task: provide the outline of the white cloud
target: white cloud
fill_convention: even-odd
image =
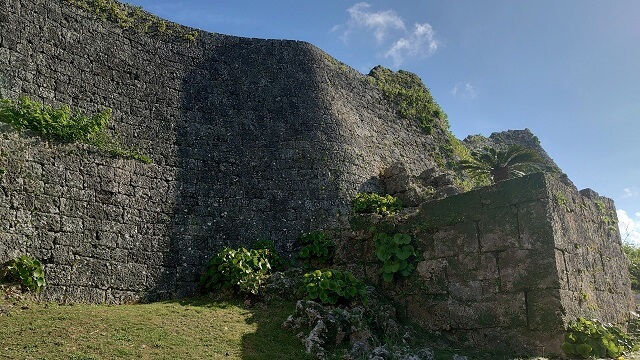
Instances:
[[[619,227],[621,235],[623,242],[632,244],[640,247],[640,212],[636,212],[634,217],[629,216],[625,210],[617,210],[618,222]]]
[[[457,83],[450,92],[456,98],[472,99],[476,98],[477,94],[474,86],[469,82],[464,83]]]
[[[433,55],[440,45],[430,24],[426,23],[421,24],[415,23],[412,29],[408,29],[403,19],[393,9],[375,12],[371,10],[371,5],[365,2],[360,2],[347,9],[350,19],[344,24],[334,26],[331,31],[340,33],[339,37],[346,43],[355,33],[363,31],[373,36],[378,47],[388,48],[381,55],[386,58],[391,58],[396,67],[401,65],[407,57],[425,57]]]
[[[401,38],[394,42],[390,49],[383,55],[386,57],[390,57],[394,60],[394,65],[398,66],[402,64],[407,56],[416,56],[425,57],[433,55],[436,51],[438,49],[439,43],[435,38],[435,33],[432,27],[427,23],[422,24],[415,24],[413,31],[408,34],[408,36]]]
[[[637,187],[633,187],[631,188],[627,188],[623,189],[624,193],[625,194],[621,197],[626,198],[635,197],[640,195],[640,189],[637,188]]]
[[[340,38],[346,43],[349,39],[352,33],[360,29],[364,29],[372,32],[375,39],[378,44],[382,44],[390,31],[397,30],[404,30],[405,26],[404,22],[400,16],[393,10],[389,10],[376,12],[372,12],[368,9],[372,6],[365,2],[358,2],[346,11],[350,14],[350,18],[346,24],[338,25],[334,26],[331,30],[333,32],[342,32]]]
[[[376,12],[370,12],[369,9],[372,6],[365,2],[361,2],[356,4],[347,10],[351,18],[348,24],[350,28],[355,27],[364,27],[373,31],[375,37],[378,43],[382,43],[389,29],[396,29],[401,30],[405,29],[404,21],[392,10]]]

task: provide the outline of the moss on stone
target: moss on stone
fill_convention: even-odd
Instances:
[[[167,21],[145,11],[140,7],[123,4],[115,0],[63,0],[69,3],[93,14],[102,20],[113,22],[123,29],[131,29],[143,33],[160,35],[169,38],[174,38],[179,40],[192,42],[196,40],[198,34],[198,30],[192,30],[172,22]]]

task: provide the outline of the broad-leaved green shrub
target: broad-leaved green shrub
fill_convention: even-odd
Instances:
[[[233,289],[235,292],[256,295],[260,293],[261,289],[269,274],[271,267],[268,260],[269,254],[269,250],[264,249],[258,250],[248,250],[245,248],[240,248],[236,250],[229,248],[225,248],[210,260],[207,271],[201,277],[201,282],[207,290],[211,291],[221,289]]]
[[[394,214],[402,210],[402,202],[397,198],[390,195],[381,195],[374,193],[357,193],[352,203],[352,210],[356,213],[374,213],[384,215],[389,215]]]
[[[366,288],[363,282],[357,279],[354,275],[349,272],[332,269],[326,269],[322,270],[315,270],[304,275],[303,291],[309,300],[318,300],[325,304],[335,304],[339,302],[348,302],[358,299],[366,303],[367,299],[366,294]]]
[[[22,287],[31,291],[40,292],[45,287],[46,283],[43,266],[39,260],[33,257],[26,255],[22,255],[8,262],[6,266],[5,276],[8,281],[20,283]]]
[[[301,248],[297,255],[299,259],[303,261],[308,269],[309,268],[320,265],[327,265],[331,263],[335,252],[335,243],[327,238],[324,232],[320,231],[315,231],[313,232],[305,233],[298,239]]]
[[[629,272],[631,283],[631,288],[636,291],[640,291],[640,247],[635,246],[628,244],[623,244],[623,250],[626,256]]]
[[[405,277],[409,276],[415,268],[413,261],[415,257],[415,249],[411,244],[412,240],[409,235],[398,233],[392,236],[385,233],[378,233],[374,236],[375,250],[377,258],[383,263],[382,270],[382,277],[387,282],[391,282],[397,273]]]
[[[596,320],[589,320],[579,317],[576,321],[570,324],[566,334],[565,339],[562,345],[562,350],[568,355],[575,355],[586,359],[594,357],[601,358],[611,357],[616,358],[622,355],[626,352],[634,351],[638,348],[631,337],[620,330],[619,328],[609,324],[604,324]]]
[[[284,271],[289,266],[289,262],[276,251],[275,244],[270,240],[265,239],[261,239],[254,242],[252,246],[252,250],[268,250],[268,260],[272,270],[275,271]]]

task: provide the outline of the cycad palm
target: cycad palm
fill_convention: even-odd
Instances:
[[[469,171],[472,176],[478,178],[484,178],[489,177],[495,183],[515,177],[519,177],[531,172],[540,170],[543,164],[543,160],[538,153],[531,149],[516,145],[500,150],[490,147],[485,147],[483,151],[472,153],[472,159],[459,161],[459,169]]]

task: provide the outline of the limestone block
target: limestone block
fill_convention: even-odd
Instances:
[[[481,217],[479,222],[480,246],[483,252],[504,250],[519,247],[518,225],[517,212],[516,208],[509,206],[504,207],[494,208],[489,212],[484,212]]]
[[[467,302],[472,301],[479,301],[483,298],[482,287],[482,281],[469,281],[467,282],[450,282],[448,285],[448,293],[451,299],[457,301]]]
[[[509,292],[516,292],[527,291],[531,289],[559,289],[561,286],[556,266],[557,266],[556,254],[553,250],[547,251],[511,249],[499,253],[498,261],[502,291]]]
[[[496,294],[485,297],[480,301],[460,301],[452,299],[448,301],[451,319],[451,327],[458,329],[476,329],[496,327],[516,328],[524,326],[527,322],[525,299],[524,293],[515,293],[513,294]]]
[[[67,287],[64,295],[64,301],[71,303],[79,302],[88,303],[98,304],[103,303],[107,300],[106,297],[106,291],[104,290],[91,287],[71,286]]]
[[[483,192],[481,196],[481,202],[483,207],[490,209],[513,205],[520,203],[542,200],[548,197],[545,176],[541,173],[533,173],[525,176],[514,181],[504,181],[497,184]]]
[[[527,321],[529,329],[545,331],[550,330],[564,330],[563,313],[564,310],[560,290],[551,289],[545,290],[534,290],[526,293],[527,313]]]
[[[129,263],[125,264],[117,264],[111,267],[111,276],[112,280],[110,286],[111,288],[121,290],[133,290],[142,289],[146,286],[147,266],[140,264]]]
[[[554,242],[554,236],[553,229],[549,222],[550,214],[546,202],[535,201],[537,202],[522,203],[517,206],[518,226],[520,243],[520,247],[525,249],[536,248],[547,248],[553,246]]]
[[[456,255],[462,252],[477,252],[479,248],[477,233],[477,231],[474,223],[468,222],[464,222],[458,224],[444,227],[433,235],[434,257],[443,257]]]
[[[406,297],[406,305],[407,317],[413,322],[428,330],[439,331],[451,329],[451,319],[449,307],[445,298],[447,297],[435,295],[411,295]]]
[[[435,259],[431,260],[422,261],[417,264],[416,271],[419,277],[420,281],[426,289],[425,293],[430,294],[442,294],[447,293],[448,289],[447,270],[448,264],[445,259]]]
[[[336,241],[336,246],[334,260],[335,264],[344,264],[356,262],[362,262],[365,256],[363,248],[363,243],[367,240],[358,240],[349,238],[342,240]]]
[[[111,267],[109,262],[104,260],[99,260],[91,258],[76,258],[76,259],[69,273],[70,279],[70,283],[76,285],[89,288],[94,288],[105,289],[109,287],[110,283],[110,279]]]

